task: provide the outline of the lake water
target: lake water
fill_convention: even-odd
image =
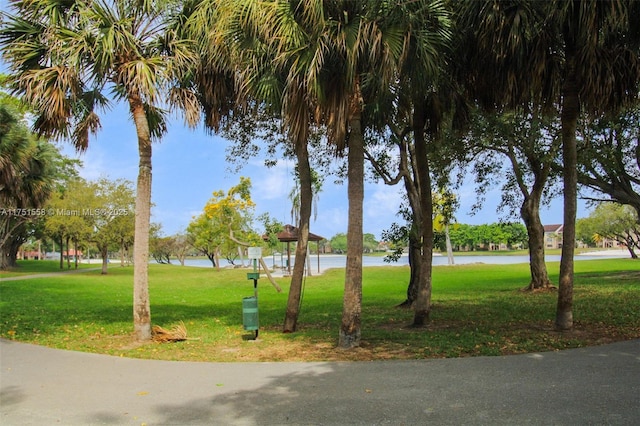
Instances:
[[[508,255],[498,256],[487,255],[467,256],[454,256],[454,261],[456,265],[481,263],[484,264],[509,264],[528,263],[530,258],[526,255],[516,255],[512,256]],[[342,255],[320,255],[320,270],[324,270],[332,268],[344,268],[346,265],[346,256]],[[375,256],[363,256],[363,266],[404,266],[408,265],[408,256],[404,255],[396,262],[388,263],[384,262],[383,257]],[[575,256],[575,260],[587,260],[609,258],[624,258],[630,255],[615,251],[610,254],[586,255],[579,255]],[[266,264],[270,267],[286,264],[286,256],[269,256],[264,258]],[[186,259],[185,266],[206,267],[212,267],[211,261],[203,259]],[[438,255],[433,257],[433,266],[447,265],[447,256]],[[317,272],[318,268],[318,256],[312,255],[310,260],[312,267],[312,272]],[[561,255],[549,255],[545,257],[547,262],[560,262]],[[221,267],[225,267],[229,265],[226,260],[221,259]],[[293,262],[295,256],[291,255],[291,261]]]

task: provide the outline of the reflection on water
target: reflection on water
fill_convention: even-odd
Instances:
[[[456,265],[469,264],[508,264],[529,263],[529,257],[525,255],[518,255],[512,256],[508,255],[500,256],[483,255],[471,256],[454,256]],[[408,265],[408,256],[404,255],[396,262],[386,263],[383,256],[363,256],[363,266],[404,266]],[[320,269],[324,270],[332,268],[344,268],[346,264],[346,256],[342,255],[320,255]],[[574,260],[588,260],[610,258],[623,258],[629,256],[616,253],[610,255],[577,255]],[[205,259],[186,259],[185,266],[208,267],[212,267],[211,262]],[[279,268],[284,262],[286,265],[286,258],[269,256],[265,257],[266,264],[270,267],[274,266]],[[447,265],[447,256],[436,255],[433,258],[433,266],[443,265]],[[545,258],[547,262],[560,262],[561,255],[547,255]],[[314,272],[318,269],[318,260],[317,256],[311,256],[311,265]],[[225,260],[221,259],[221,267],[226,267],[230,264]],[[291,259],[292,263],[294,259],[292,255]],[[239,264],[238,260],[235,264]]]

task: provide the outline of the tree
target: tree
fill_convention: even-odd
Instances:
[[[540,206],[548,199],[550,183],[554,176],[554,165],[560,150],[561,142],[555,121],[543,116],[541,112],[532,107],[525,113],[516,111],[499,114],[487,114],[479,120],[481,124],[474,129],[474,140],[479,141],[484,152],[476,160],[476,170],[481,189],[486,189],[488,185],[486,172],[502,173],[502,167],[498,165],[501,159],[494,160],[492,155],[497,154],[509,160],[510,168],[503,188],[501,206],[507,206],[513,211],[518,210],[527,230],[528,238],[530,274],[531,278],[528,288],[531,290],[551,287],[545,261],[544,227],[540,218]]]
[[[253,212],[255,205],[251,198],[251,182],[249,178],[245,177],[240,177],[240,182],[225,193],[221,190],[213,192],[213,197],[207,202],[204,208],[204,212],[209,219],[215,224],[215,229],[218,229],[225,233],[219,234],[223,241],[227,241],[238,249],[238,253],[242,256],[242,246],[251,245],[258,245],[262,242],[260,236],[252,230]],[[234,257],[227,251],[227,258],[231,263]]]
[[[211,262],[213,267],[219,268],[219,263],[220,247],[226,239],[228,232],[227,228],[222,224],[202,213],[198,216],[193,218],[187,228],[187,239],[191,245],[200,253],[204,254]]]
[[[132,182],[122,179],[112,181],[106,178],[102,178],[94,183],[96,198],[94,229],[92,240],[96,245],[102,258],[102,275],[107,273],[109,247],[116,246],[120,249],[121,266],[124,266],[125,253],[132,244],[134,235],[135,195]]]
[[[397,79],[384,103],[370,103],[384,117],[389,107],[397,110],[397,116],[386,122],[400,145],[399,173],[393,181],[403,178],[410,210],[411,227],[408,233],[409,247],[409,261],[412,267],[409,289],[415,284],[415,300],[413,304],[414,316],[412,326],[423,327],[429,318],[431,307],[432,277],[432,259],[434,243],[432,184],[432,176],[437,170],[433,167],[435,157],[442,154],[438,148],[443,146],[445,111],[456,110],[451,106],[456,98],[449,81],[443,75],[448,73],[443,72],[450,51],[451,27],[449,11],[439,2],[415,1],[395,5],[396,18],[394,30],[401,36],[404,43],[403,58],[398,64]],[[411,145],[405,139],[410,133],[413,139]]]
[[[149,239],[150,243],[149,251],[158,264],[171,264],[171,256],[174,250],[174,239],[169,236],[163,236],[162,228],[161,224],[152,224],[151,226]]]
[[[445,236],[445,244],[449,266],[454,264],[453,250],[450,237],[450,226],[454,218],[453,214],[459,203],[455,195],[450,191],[446,190],[442,190],[438,193],[433,195],[433,203],[435,212],[434,223],[434,230],[437,232],[444,232]]]
[[[579,132],[581,137],[578,141],[578,152],[579,158],[578,179],[579,183],[594,191],[596,195],[589,197],[599,202],[603,196],[607,200],[632,206],[640,216],[640,148],[640,135],[637,124],[640,120],[640,106],[635,106],[611,117],[603,116],[592,119],[586,117],[580,122]]]
[[[528,231],[526,227],[520,223],[511,222],[507,222],[498,224],[506,235],[508,247],[517,249],[522,248],[526,248],[529,240]]]
[[[278,6],[274,3],[258,3],[251,1],[226,1],[212,0],[201,2],[195,15],[199,24],[195,26],[201,34],[203,28],[213,28],[202,38],[213,61],[207,63],[207,69],[217,72],[223,69],[239,89],[238,98],[234,98],[234,117],[239,118],[237,125],[229,131],[240,138],[237,149],[242,159],[255,150],[255,145],[248,141],[247,135],[254,135],[264,130],[274,136],[265,139],[280,141],[283,133],[291,146],[286,151],[293,151],[298,162],[299,192],[298,221],[299,236],[296,248],[296,260],[292,276],[283,332],[295,331],[297,321],[308,238],[312,199],[311,174],[307,144],[309,129],[309,107],[303,99],[302,84],[290,85],[285,84],[288,70],[276,61],[275,43],[271,36],[273,18],[279,18],[278,14],[286,15],[288,8]],[[273,132],[273,125],[262,120],[265,115],[270,119],[281,122],[285,131]],[[201,86],[201,91],[208,92],[209,84],[205,81]]]
[[[374,234],[369,233],[365,233],[363,236],[363,247],[364,253],[371,253],[376,251],[379,243],[376,239]]]
[[[588,217],[578,220],[577,229],[580,233],[599,240],[606,238],[616,241],[625,246],[633,259],[638,259],[635,249],[640,249],[640,225],[638,222],[638,215],[633,207],[616,203],[608,202],[602,202],[592,211]]]
[[[137,135],[140,161],[136,193],[133,311],[135,336],[139,340],[151,340],[151,327],[148,279],[149,230],[151,198],[151,171],[152,139],[159,139],[166,129],[164,112],[159,106],[166,102],[186,110],[185,118],[194,126],[200,114],[197,99],[188,86],[180,86],[181,79],[194,65],[196,56],[189,40],[180,38],[183,18],[190,10],[189,1],[181,11],[180,2],[170,1],[149,2],[136,0],[80,2],[61,2],[53,0],[35,0],[11,4],[16,15],[8,15],[0,34],[5,61],[9,64],[15,89],[36,112],[35,128],[43,135],[68,138],[79,151],[87,148],[89,133],[96,133],[100,127],[98,109],[108,103],[103,91],[109,90],[115,98],[128,104]]]
[[[91,214],[98,206],[96,190],[96,185],[78,177],[67,182],[65,186],[54,193],[47,204],[47,215],[45,221],[45,232],[60,243],[60,268],[63,269],[63,259],[65,250],[67,254],[67,267],[70,268],[71,250],[70,242],[74,242],[75,259],[78,259],[78,245],[80,241],[87,242],[91,237],[95,224],[96,216]]]
[[[481,1],[461,3],[462,43],[467,49],[469,61],[460,67],[470,93],[487,109],[514,108],[532,103],[548,108],[558,104],[560,112],[563,168],[564,217],[563,240],[555,324],[560,331],[573,328],[573,260],[575,248],[575,230],[577,203],[577,164],[576,131],[580,110],[590,114],[616,111],[621,105],[637,101],[640,70],[638,55],[638,2],[619,0],[607,2],[574,0],[545,2],[529,1],[521,2]]]
[[[36,138],[22,121],[22,115],[4,100],[0,104],[0,207],[0,270],[16,265],[16,255],[21,244],[25,241],[27,223],[44,216],[46,212],[42,208],[54,187],[56,168],[56,161],[59,155],[53,145]]]
[[[310,228],[310,218],[315,199],[317,206],[317,198],[322,186],[322,178],[311,169],[306,137],[305,140],[297,141],[295,145],[296,156],[298,165],[296,172],[299,184],[291,193],[292,203],[292,216],[298,224],[298,240],[296,245],[294,265],[289,292],[283,328],[283,332],[287,333],[296,331],[301,302],[304,271],[304,265],[307,264],[310,271],[310,264],[306,261],[308,257],[308,240]]]
[[[430,171],[429,181],[435,180],[439,188],[447,187],[449,170],[457,154],[453,141],[456,137],[452,134],[443,142],[445,123],[443,110],[446,102],[435,99],[440,96],[433,95],[429,109],[432,122],[429,127],[430,147],[427,158],[419,161],[415,149],[413,138],[415,131],[410,124],[412,120],[406,114],[411,114],[411,110],[398,110],[393,122],[387,123],[388,133],[377,136],[389,142],[375,146],[369,146],[366,155],[367,159],[373,166],[377,175],[388,185],[394,185],[402,181],[406,192],[405,201],[400,207],[398,215],[406,221],[404,225],[394,224],[383,233],[383,239],[402,244],[397,247],[393,254],[387,256],[387,261],[394,261],[399,258],[405,247],[408,247],[408,258],[411,271],[405,300],[399,307],[412,307],[418,296],[419,288],[425,288],[423,302],[428,306],[419,308],[422,313],[414,317],[414,326],[420,326],[427,319],[430,308],[431,268],[432,262],[430,256],[423,256],[424,251],[432,253],[435,243],[435,233],[445,229],[445,246],[449,239],[448,232],[456,202],[450,191],[441,189],[439,193],[448,194],[444,196],[432,192],[431,188],[423,189],[418,178],[420,168]],[[460,114],[465,107],[454,103],[447,106],[448,115]],[[423,229],[426,225],[433,228],[430,239],[425,242]],[[427,218],[421,204],[428,205],[432,212],[431,217]],[[390,158],[391,147],[398,148],[398,153],[395,159]],[[430,203],[422,198],[427,194],[431,199]],[[449,261],[454,262],[451,254]]]
[[[332,253],[337,253],[341,254],[346,252],[347,248],[347,235],[344,233],[339,233],[330,238],[330,242]]]
[[[177,234],[173,236],[174,244],[173,243],[174,249],[174,253],[181,265],[184,266],[186,257],[190,250],[190,245],[188,241],[187,236],[183,234]]]

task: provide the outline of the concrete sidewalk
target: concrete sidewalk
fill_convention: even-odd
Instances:
[[[58,350],[0,339],[0,424],[5,425],[282,425],[423,425],[427,424],[534,425],[640,425],[640,340],[636,340],[589,348],[514,356],[408,361],[280,363],[201,363],[139,360]]]

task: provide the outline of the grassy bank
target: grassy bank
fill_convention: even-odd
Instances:
[[[59,261],[39,260],[24,260],[22,261],[18,261],[18,267],[4,271],[0,271],[0,279],[7,277],[13,277],[25,275],[61,272],[62,271],[68,271],[75,270],[75,263],[72,261],[69,268],[65,259],[63,265],[63,269],[60,269],[60,265]],[[78,269],[88,269],[101,267],[101,264],[91,264],[79,262],[78,265]]]
[[[220,361],[337,360],[399,359],[509,354],[569,348],[640,337],[640,263],[627,258],[576,262],[574,319],[575,331],[560,334],[553,330],[556,292],[530,294],[519,291],[528,283],[528,265],[466,265],[434,268],[433,309],[429,326],[423,329],[409,328],[413,312],[394,308],[403,300],[408,274],[407,267],[371,267],[364,270],[362,329],[363,343],[361,348],[346,352],[335,349],[342,306],[343,270],[331,270],[322,275],[306,278],[298,333],[284,334],[280,332],[286,303],[288,281],[277,281],[284,291],[278,294],[265,278],[259,281],[260,320],[260,340],[252,341],[242,327],[241,297],[253,295],[252,282],[246,279],[246,270],[222,270],[162,265],[150,265],[150,288],[153,323],[168,328],[183,320],[192,340],[169,344],[148,343],[140,346],[132,342],[132,268],[110,267],[109,275],[103,277],[98,270],[53,277],[0,282],[0,337],[55,347],[132,357],[178,360]],[[551,280],[557,281],[558,263],[550,263]],[[19,273],[30,273],[28,266]]]

